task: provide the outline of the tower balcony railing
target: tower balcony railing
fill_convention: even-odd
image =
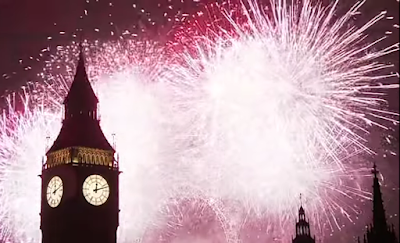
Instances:
[[[63,149],[48,154],[46,160],[43,162],[42,167],[43,170],[66,164],[70,164],[73,166],[104,166],[110,169],[118,169],[119,165],[118,160],[114,155],[114,151],[105,150],[89,148],[85,147],[71,147]]]

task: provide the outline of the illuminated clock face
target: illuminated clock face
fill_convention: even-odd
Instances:
[[[85,180],[83,184],[83,194],[86,200],[91,204],[95,206],[99,206],[103,204],[107,201],[108,198],[110,193],[110,189],[108,184],[107,182],[102,176],[98,175],[89,175]]]
[[[62,179],[58,176],[54,176],[49,182],[47,188],[46,197],[47,195],[47,201],[49,205],[49,206],[54,208],[58,206],[60,204],[63,194],[63,184]]]

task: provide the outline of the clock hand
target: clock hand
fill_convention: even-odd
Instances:
[[[103,186],[105,187],[99,188],[96,187],[96,189],[92,190],[97,193],[97,191],[107,188],[109,187],[107,186]]]
[[[56,193],[58,189],[60,189],[62,185],[61,184],[58,188],[53,191],[53,195],[54,194]]]

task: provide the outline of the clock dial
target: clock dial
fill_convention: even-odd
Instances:
[[[46,195],[49,206],[54,208],[58,206],[60,204],[63,194],[63,184],[62,179],[58,176],[54,176],[48,183]]]
[[[86,200],[91,204],[95,206],[98,206],[104,204],[107,200],[109,196],[110,192],[109,186],[107,182],[102,176],[98,175],[89,175],[85,180],[83,184],[83,194]]]

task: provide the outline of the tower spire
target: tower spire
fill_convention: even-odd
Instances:
[[[65,148],[77,146],[101,149],[115,151],[108,142],[100,128],[98,117],[98,99],[91,85],[86,71],[84,54],[82,46],[82,42],[80,42],[79,47],[80,51],[76,68],[75,76],[69,91],[64,101],[65,110],[63,125],[59,135],[52,146],[48,151],[48,153]],[[74,137],[70,135],[74,133]]]
[[[298,218],[298,222],[296,222],[296,236],[293,240],[292,243],[315,243],[315,239],[311,236],[310,226],[309,222],[307,222],[305,214],[305,211],[302,205],[302,194],[300,194],[300,199],[301,205],[299,209]]]
[[[371,172],[374,176],[373,181],[373,227],[378,231],[386,231],[387,227],[385,212],[383,204],[382,194],[380,188],[380,186],[378,176],[379,172],[377,169],[376,164],[375,162],[373,168]]]
[[[300,199],[300,206],[302,207],[303,206],[302,203],[302,194],[301,192],[299,197]]]
[[[373,222],[367,227],[367,231],[364,235],[364,243],[379,243],[383,242],[388,243],[398,243],[393,226],[391,228],[387,225],[383,203],[378,176],[379,172],[375,163],[374,162],[373,169],[370,171],[373,175]]]

